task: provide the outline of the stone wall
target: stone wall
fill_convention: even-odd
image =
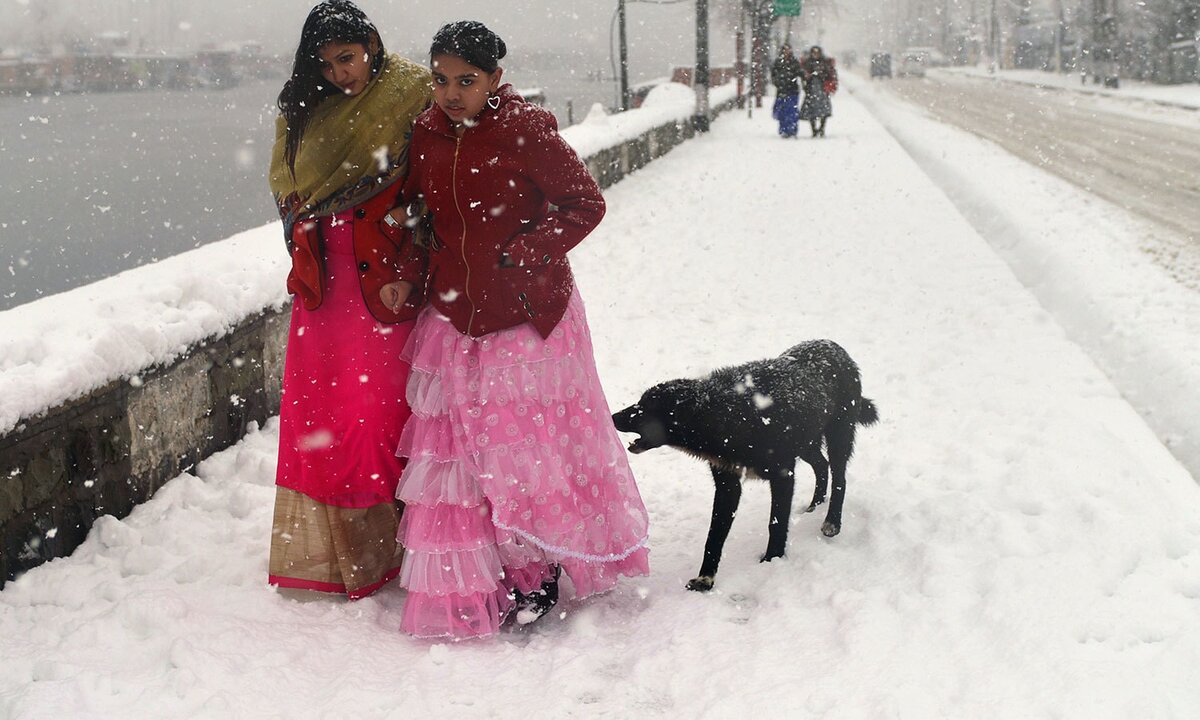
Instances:
[[[0,587],[23,571],[72,552],[83,542],[95,520],[104,515],[123,517],[163,485],[204,458],[238,442],[251,422],[261,424],[278,411],[289,307],[245,319],[223,336],[205,339],[169,366],[149,368],[133,382],[117,381],[31,419],[0,438]],[[601,186],[607,188],[694,135],[690,119],[661,125],[628,142],[584,159]],[[715,108],[718,113],[732,106],[732,101]]]
[[[600,151],[585,159],[589,170],[602,188],[607,188],[618,182],[627,175],[643,167],[681,143],[694,136],[694,130],[690,121],[681,121],[662,125],[620,145]]]
[[[209,455],[238,442],[251,422],[262,423],[278,410],[288,319],[286,312],[269,311],[246,319],[224,336],[203,341],[170,366],[149,368],[135,382],[117,381],[22,424],[0,439],[0,587],[23,570],[71,553],[84,540],[96,518],[107,514],[123,517],[167,482]]]

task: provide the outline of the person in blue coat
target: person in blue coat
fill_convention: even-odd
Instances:
[[[772,82],[776,89],[776,97],[772,114],[779,124],[779,135],[785,138],[796,138],[799,115],[799,80],[802,72],[800,64],[789,45],[785,44],[780,49],[778,57],[772,66]]]

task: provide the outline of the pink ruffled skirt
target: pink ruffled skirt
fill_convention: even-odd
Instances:
[[[406,551],[399,583],[409,591],[400,629],[417,637],[461,639],[495,634],[513,607],[512,592],[534,592],[559,564],[580,598],[612,588],[619,577],[648,575],[647,516],[598,379],[582,301],[576,291],[561,322],[545,340],[528,324],[475,338],[462,334],[440,312],[428,307],[418,319],[402,356],[412,365],[406,394],[413,413],[402,434],[397,454],[408,459],[396,493],[406,507],[396,536]]]

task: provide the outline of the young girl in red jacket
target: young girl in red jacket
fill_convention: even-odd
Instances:
[[[445,25],[435,36],[430,52],[435,105],[416,119],[410,147],[410,169],[402,196],[424,203],[432,218],[428,273],[429,306],[420,314],[403,356],[412,365],[407,397],[414,413],[403,432],[397,454],[408,459],[396,495],[406,504],[397,537],[406,550],[400,582],[409,591],[400,627],[414,636],[459,639],[494,634],[513,611],[521,624],[547,612],[557,599],[559,574],[569,578],[578,598],[613,588],[619,576],[648,575],[647,516],[598,379],[583,306],[566,256],[601,220],[605,207],[599,188],[577,155],[558,134],[553,114],[522,99],[509,85],[501,85],[504,41],[478,22]],[[416,206],[393,210],[395,220],[416,214]],[[397,302],[404,295],[384,288],[385,302]]]

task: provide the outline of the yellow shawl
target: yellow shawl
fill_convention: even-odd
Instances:
[[[403,178],[407,170],[407,155],[413,120],[427,107],[431,99],[430,74],[426,68],[393,54],[386,57],[380,71],[357,96],[331,95],[322,100],[310,120],[297,153],[294,179],[284,159],[287,125],[282,115],[278,118],[269,176],[270,187],[284,224],[285,236],[290,240],[291,226],[300,219],[331,215],[360,204]]]

